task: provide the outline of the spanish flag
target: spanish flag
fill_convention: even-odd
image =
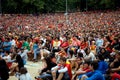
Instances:
[[[67,60],[66,62],[66,66],[68,69],[68,73],[70,77],[70,79],[72,79],[72,75],[70,62]]]

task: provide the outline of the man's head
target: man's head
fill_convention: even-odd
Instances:
[[[60,62],[59,63],[63,65],[66,64],[66,58],[65,57],[61,57],[60,60]]]
[[[88,68],[90,64],[90,61],[85,61],[83,64],[84,68]]]
[[[90,66],[92,70],[97,70],[98,68],[98,62],[96,61],[94,61],[90,63]]]
[[[88,47],[85,49],[85,53],[88,55],[90,52],[90,48]]]

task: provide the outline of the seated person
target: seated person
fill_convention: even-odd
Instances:
[[[91,46],[90,44],[90,48],[91,52],[93,52],[95,56],[96,54],[96,48],[95,41],[92,41]]]
[[[10,69],[10,75],[14,75],[15,72],[19,72],[22,66],[23,67],[24,67],[24,63],[20,55],[17,55],[16,58],[16,60],[14,61],[9,69]]]
[[[70,61],[72,69],[73,67],[75,71],[77,71],[79,67],[80,63],[81,64],[83,60],[83,54],[80,52],[78,52],[76,56],[76,57],[69,59],[68,60]]]
[[[98,65],[99,65],[97,70],[99,70],[102,74],[106,74],[106,72],[108,68],[108,63],[104,61],[104,58],[102,54],[99,54],[97,59],[98,61]]]
[[[48,54],[48,56],[44,58],[43,62],[44,66],[43,67],[40,71],[40,75],[41,74],[45,72],[50,72],[51,68],[56,66],[57,65],[55,61],[52,60],[55,58],[51,53],[49,56]]]
[[[116,72],[116,73],[120,74],[120,52],[118,51],[116,51],[115,57],[114,61],[110,63],[110,68],[112,72]]]
[[[79,75],[84,74],[91,71],[89,67],[90,62],[89,61],[85,61],[84,63],[80,65],[80,68],[76,71],[75,72],[75,73],[72,78],[72,80],[76,80],[76,77]]]
[[[111,78],[113,79],[110,80],[120,80],[120,74],[116,73],[112,73],[114,74],[111,74]]]
[[[19,73],[15,76],[20,80],[32,80],[31,75],[30,75],[25,67],[23,67],[20,69],[20,73]]]
[[[11,53],[10,55],[8,51],[5,51],[5,55],[1,58],[5,60],[9,68],[12,64],[12,63],[11,60],[12,62],[11,57]]]
[[[110,60],[111,56],[110,58],[110,54],[105,48],[101,48],[100,50],[100,54],[102,54],[102,56],[103,56],[106,61],[107,59]]]
[[[60,48],[62,49],[57,53],[55,55],[57,59],[57,63],[58,63],[61,57],[67,57],[67,53],[63,50],[65,49]]]
[[[0,80],[8,80],[9,78],[9,69],[4,59],[1,58],[1,55],[0,57]]]
[[[61,57],[60,60],[59,64],[51,69],[52,73],[53,80],[57,80],[55,79],[60,80],[70,80],[70,78],[68,74],[68,68],[66,62],[66,58],[65,57]]]
[[[111,80],[111,77],[115,77],[112,75],[115,73],[120,74],[120,52],[119,51],[115,51],[115,56],[113,62],[110,63],[110,67],[107,71],[107,75],[105,76],[108,80],[109,77]]]
[[[94,54],[94,53],[91,52],[89,47],[85,49],[86,56],[85,54],[84,59],[87,60],[92,61],[96,60],[96,58]]]
[[[50,80],[51,80],[52,76],[50,70],[51,72],[51,68],[56,66],[57,65],[56,62],[55,58],[51,53],[50,55],[46,57],[42,60],[43,62],[43,67],[39,72],[40,75],[34,78],[38,80],[44,79],[49,77]]]
[[[11,56],[8,51],[5,51],[5,55],[2,57],[6,62],[10,62],[11,60]]]
[[[37,62],[37,56],[40,52],[42,45],[41,47],[41,43],[36,41],[33,45],[33,55],[34,53],[33,61]]]
[[[97,71],[98,67],[98,62],[94,61],[92,63],[91,61],[90,67],[92,71],[87,73],[84,75],[82,75],[81,80],[105,80],[104,76],[102,74],[98,69]]]
[[[50,54],[50,51],[48,50],[45,47],[40,50],[41,60],[44,59],[44,57],[45,57]],[[46,55],[46,56],[45,56]]]
[[[62,42],[58,37],[55,37],[55,39],[53,39],[51,43],[52,47],[52,51],[53,53],[58,52],[59,52],[60,48],[60,46]]]
[[[27,52],[29,51],[23,48],[21,48],[20,52],[18,53],[22,58],[25,66],[25,63],[26,65],[28,57]]]

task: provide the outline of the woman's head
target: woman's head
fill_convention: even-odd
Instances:
[[[107,52],[106,51],[105,48],[101,48],[100,52],[103,53]]]
[[[22,59],[20,55],[18,55],[17,54],[16,59],[17,62],[22,60]]]

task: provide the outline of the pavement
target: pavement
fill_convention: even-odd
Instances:
[[[35,62],[28,61],[26,65],[25,66],[30,74],[32,78],[32,80],[35,80],[35,78],[33,77],[38,76],[38,72],[40,68],[41,70],[42,66],[42,62],[41,61],[37,62],[33,63]],[[7,80],[19,80],[14,76],[9,76],[11,77]]]

